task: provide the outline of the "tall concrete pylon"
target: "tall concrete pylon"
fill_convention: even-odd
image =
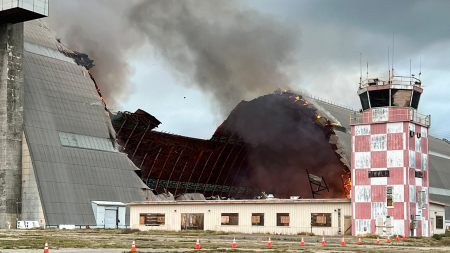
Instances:
[[[24,24],[20,23],[13,24],[9,23],[0,24],[0,228],[16,228],[16,220],[20,211],[20,204],[22,173],[22,143],[23,121],[23,82],[22,67]]]

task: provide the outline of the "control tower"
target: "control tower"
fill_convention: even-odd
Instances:
[[[389,75],[390,77],[361,80],[357,94],[360,98],[363,113],[352,115],[351,120],[352,152],[352,187],[351,196],[353,212],[352,223],[352,234],[355,236],[359,234],[371,233],[381,235],[429,236],[429,200],[428,159],[428,135],[430,124],[430,116],[421,115],[417,111],[423,90],[420,79],[413,75],[405,77]]]

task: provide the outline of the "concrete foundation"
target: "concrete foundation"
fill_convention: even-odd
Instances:
[[[1,24],[0,27],[0,229],[5,228],[16,228],[16,220],[21,211],[20,204],[21,194],[22,160],[23,104],[23,80],[22,67],[24,24],[20,23],[17,24]]]

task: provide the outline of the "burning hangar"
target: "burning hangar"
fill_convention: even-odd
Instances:
[[[55,226],[63,225],[98,226],[96,207],[117,202],[127,202],[182,198],[187,193],[199,193],[209,199],[255,199],[270,193],[281,198],[289,197],[338,199],[351,197],[352,144],[351,117],[356,118],[363,115],[358,111],[343,107],[310,95],[279,90],[252,100],[239,103],[208,141],[156,131],[161,122],[145,111],[110,113],[107,108],[99,87],[89,69],[94,66],[88,56],[64,47],[40,21],[15,20],[11,22],[2,10],[0,51],[2,75],[0,90],[0,132],[4,133],[0,141],[0,228],[13,227],[17,219],[39,221],[40,225]],[[428,135],[429,163],[429,199],[450,204],[450,143]],[[116,226],[129,226],[129,216],[120,221],[115,215]],[[48,15],[44,12],[35,17],[27,16],[27,20]],[[15,6],[20,11],[31,12],[24,7]],[[117,204],[117,213],[124,206]]]
[[[139,174],[146,184],[158,193],[169,191],[175,195],[194,192],[201,193],[208,197],[221,198],[253,198],[260,196],[262,192],[274,194],[279,197],[300,196],[304,198],[310,198],[317,194],[322,198],[344,198],[349,195],[350,187],[350,149],[350,136],[347,128],[341,126],[341,122],[328,112],[315,100],[307,99],[317,105],[310,104],[300,95],[285,91],[278,91],[252,100],[239,103],[222,125],[220,125],[209,140],[204,140],[169,134],[153,130],[161,123],[155,117],[139,109],[135,113],[123,112],[111,116],[112,122],[122,149],[140,170]],[[324,176],[323,185],[329,191],[316,192],[316,185],[312,191],[309,181],[317,174],[320,182]],[[343,117],[348,116],[350,111],[345,111]]]

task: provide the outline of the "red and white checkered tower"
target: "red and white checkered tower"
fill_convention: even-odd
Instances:
[[[366,79],[360,82],[358,93],[362,104],[363,112],[359,114],[353,114],[351,118],[352,152],[352,186],[351,195],[353,216],[352,221],[352,232],[354,236],[367,233],[382,235],[429,236],[429,231],[428,129],[430,125],[430,117],[419,114],[417,110],[422,92],[421,81],[413,76],[405,77],[391,75],[387,78]]]

